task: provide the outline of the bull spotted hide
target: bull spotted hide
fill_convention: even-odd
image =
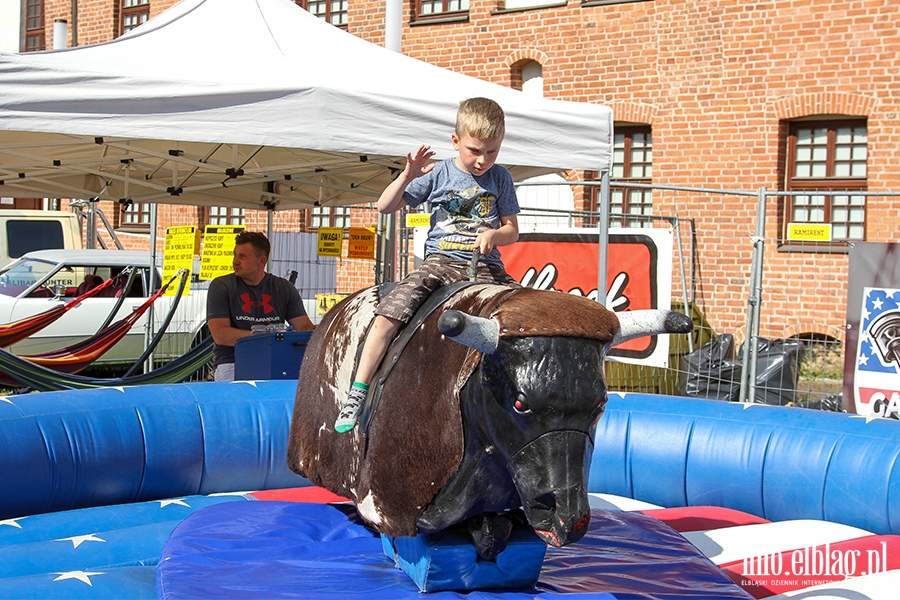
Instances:
[[[416,518],[458,469],[463,456],[464,436],[459,404],[459,391],[480,361],[481,353],[441,336],[436,324],[442,310],[435,311],[415,333],[385,382],[379,406],[364,437],[359,427],[349,434],[336,434],[332,428],[340,405],[350,388],[358,347],[362,343],[378,302],[377,288],[370,288],[351,295],[329,311],[312,336],[301,368],[288,448],[288,467],[334,493],[354,499],[362,516],[379,531],[391,536],[416,536]],[[559,293],[485,284],[468,287],[447,301],[443,307],[498,320],[501,336],[517,337],[540,336],[582,337],[609,342],[619,328],[615,315],[591,300]]]

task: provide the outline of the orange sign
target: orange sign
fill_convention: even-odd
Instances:
[[[375,251],[375,232],[367,228],[359,228],[351,227],[349,231],[348,241],[347,258],[374,259]]]

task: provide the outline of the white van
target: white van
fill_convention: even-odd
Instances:
[[[81,228],[77,215],[71,212],[61,211],[27,210],[14,210],[0,210],[0,267],[1,267],[31,251],[51,249],[79,249],[83,248]]]

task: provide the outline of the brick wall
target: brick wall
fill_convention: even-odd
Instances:
[[[900,190],[900,64],[900,3],[877,0],[775,0],[750,3],[738,0],[659,0],[587,7],[574,0],[561,7],[502,12],[500,0],[471,0],[467,21],[410,25],[413,3],[404,3],[402,52],[448,69],[506,85],[519,84],[521,62],[534,59],[542,64],[545,97],[612,105],[617,122],[651,124],[654,137],[653,182],[658,184],[744,190],[779,189],[783,176],[781,134],[785,120],[825,114],[865,116],[868,120],[868,181],[870,190]],[[696,244],[692,251],[686,239],[683,247],[697,256],[698,299],[716,331],[737,332],[744,327],[750,270],[751,240],[757,212],[755,197],[682,193],[654,194],[654,213],[695,220]],[[767,209],[763,335],[774,337],[814,331],[841,338],[847,269],[846,254],[780,252],[773,240],[778,236],[780,199],[770,198]],[[79,41],[85,44],[110,40],[115,29],[114,0],[79,0]],[[383,45],[384,0],[350,0],[349,32]],[[893,241],[900,216],[900,200],[883,196],[868,203],[868,241]],[[345,292],[372,281],[371,266],[345,260],[341,265],[340,288]],[[55,17],[68,17],[70,1],[50,0],[47,5],[48,32]],[[298,217],[278,215],[275,228],[294,228]],[[160,225],[190,216],[161,209]],[[173,4],[175,0],[152,0],[153,15]],[[249,227],[264,229],[265,215],[247,217]]]
[[[778,190],[783,171],[779,161],[780,125],[784,120],[827,113],[868,117],[869,190],[899,190],[900,124],[899,5],[878,0],[842,1],[820,0],[754,2],[660,0],[588,7],[570,0],[566,6],[503,13],[497,0],[471,0],[467,22],[409,25],[411,12],[405,11],[402,52],[440,66],[505,85],[516,80],[516,68],[524,58],[542,63],[545,97],[611,105],[617,122],[652,124],[654,184],[748,190]],[[723,195],[655,194],[654,213],[695,219],[702,288],[698,296],[716,330],[737,332],[744,327],[756,199]],[[771,198],[767,207],[763,335],[782,336],[814,331],[842,338],[844,304],[833,299],[846,299],[846,254],[778,252],[778,200]],[[868,206],[867,240],[893,242],[898,222],[900,199],[876,198]],[[352,14],[350,32],[382,44],[383,28],[373,24],[384,18],[381,0],[360,0],[366,21],[358,30]]]

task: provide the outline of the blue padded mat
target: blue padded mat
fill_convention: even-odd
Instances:
[[[157,567],[157,594],[167,600],[190,598],[349,598],[422,599],[416,584],[383,554],[380,537],[363,525],[353,506],[272,502],[224,503],[199,510],[182,522],[168,539]],[[565,597],[618,600],[635,599],[685,600],[694,598],[743,599],[751,598],[679,534],[656,519],[635,513],[594,510],[589,531],[581,542],[559,549],[549,548],[535,591],[436,592],[428,597],[481,599],[494,598],[524,599]]]

